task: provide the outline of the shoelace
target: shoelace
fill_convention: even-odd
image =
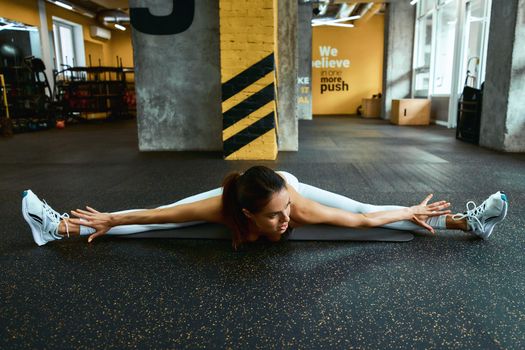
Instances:
[[[478,224],[480,229],[483,228],[483,224],[481,222],[478,217],[478,214],[482,213],[485,210],[486,202],[483,202],[480,206],[476,206],[475,202],[474,201],[470,201],[466,203],[467,211],[468,212],[461,214],[456,214],[451,217],[455,220],[459,220],[462,219],[466,217],[468,219],[466,220],[471,220]],[[471,207],[468,206],[471,205]]]
[[[56,226],[51,235],[56,239],[63,239],[58,233],[58,229],[59,225],[61,219],[65,219],[64,221],[66,228],[67,237],[70,238],[67,219],[69,219],[69,214],[65,213],[61,215],[49,206],[45,200],[43,200],[43,207],[44,211],[43,220],[43,226],[46,227],[47,225],[47,219],[49,218],[53,219],[53,223],[57,225]]]

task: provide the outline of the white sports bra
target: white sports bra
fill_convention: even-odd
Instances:
[[[299,181],[298,181],[297,177],[296,177],[290,173],[285,171],[277,171],[275,172],[285,177],[287,183],[292,186],[295,190],[298,190]]]

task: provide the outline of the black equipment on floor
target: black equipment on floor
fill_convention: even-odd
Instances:
[[[479,144],[480,125],[482,109],[483,88],[484,84],[481,85],[481,90],[467,85],[470,76],[467,72],[467,76],[462,94],[458,103],[458,109],[456,133],[456,138],[463,141],[475,144]]]

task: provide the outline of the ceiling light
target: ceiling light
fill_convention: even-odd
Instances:
[[[0,31],[16,26],[15,25],[14,23],[9,23],[7,24],[6,24],[2,26],[0,26]]]
[[[315,23],[335,23],[344,22],[361,18],[361,16],[349,16],[351,17],[346,17],[335,19],[313,19],[312,22]]]
[[[410,5],[414,5],[420,0],[411,0],[410,3]]]
[[[343,22],[351,20],[353,20],[361,18],[361,16],[359,15],[355,15],[357,16],[343,17],[335,20],[332,22]]]
[[[114,27],[120,30],[125,31],[126,31],[126,27],[123,26],[119,24],[114,24]]]
[[[328,23],[324,25],[330,26],[345,27],[352,28],[355,26],[352,24],[336,23]]]
[[[353,16],[349,17],[345,17],[337,19],[313,19],[312,22],[312,26],[329,25],[333,23],[335,23],[344,22],[361,18],[360,16]],[[345,25],[345,27],[349,27],[349,25]]]
[[[352,24],[337,23],[331,22],[327,22],[323,23],[312,23],[312,26],[332,26],[345,27],[352,28],[355,26]]]
[[[54,4],[61,7],[66,9],[71,10],[73,9],[73,7],[67,4],[63,3],[59,1],[54,1]]]

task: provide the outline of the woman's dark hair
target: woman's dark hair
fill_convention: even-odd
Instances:
[[[237,250],[238,246],[243,242],[245,237],[248,233],[249,223],[247,218],[242,211],[243,207],[252,213],[258,213],[270,200],[273,194],[279,192],[286,187],[286,183],[284,179],[271,169],[264,166],[254,166],[245,171],[243,174],[237,172],[232,173],[225,177],[223,184],[222,205],[223,215],[228,225],[233,232],[232,243],[234,249]]]

